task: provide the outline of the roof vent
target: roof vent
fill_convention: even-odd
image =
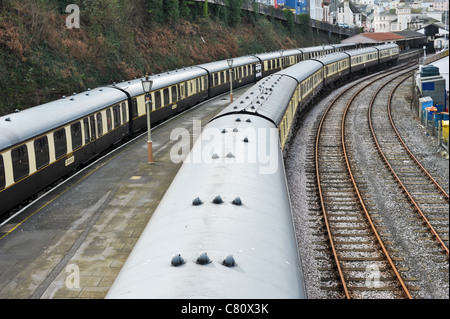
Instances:
[[[226,156],[228,158],[234,158],[235,156],[231,153],[233,152],[229,152]]]
[[[217,153],[215,153],[212,155],[212,159],[218,159],[219,157]]]
[[[213,203],[216,204],[222,204],[223,202],[223,201],[220,195],[218,195],[214,198]]]
[[[245,137],[243,141],[246,143],[250,142],[249,141],[247,137]]]
[[[236,122],[241,122],[241,120],[242,119],[238,118],[237,117]]]
[[[239,132],[238,128],[234,128],[233,131],[234,132]]]
[[[226,133],[227,132],[225,128],[224,130],[223,128],[222,133]]]
[[[250,118],[249,117],[246,121],[246,122],[251,123],[252,122]]]
[[[199,199],[201,198],[197,197],[193,200],[192,204],[195,206],[199,206],[203,204],[203,202]]]
[[[207,265],[207,264],[211,263],[211,261],[206,252],[201,252],[203,253],[200,253],[196,261],[197,264],[203,265]]]
[[[242,201],[241,201],[240,197],[236,197],[233,201],[232,204],[237,206],[241,206],[242,205]]]
[[[234,106],[234,109],[238,109],[238,107],[236,106]]]
[[[5,120],[5,121],[10,122],[11,120],[10,116],[9,118],[8,116]]]
[[[237,266],[237,265],[233,256],[234,255],[229,255],[225,257],[221,263],[224,266],[229,267],[233,267]]]
[[[171,264],[172,266],[177,267],[182,265],[186,263],[186,261],[182,258],[181,254],[177,254],[172,257]]]

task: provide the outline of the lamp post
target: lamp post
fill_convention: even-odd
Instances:
[[[424,53],[423,64],[424,65],[425,65],[426,55],[426,46],[423,46]]]
[[[145,80],[141,80],[142,82],[143,89],[145,93],[146,107],[147,117],[148,139],[147,145],[148,147],[148,164],[153,164],[152,142],[151,133],[151,123],[150,119],[151,105],[152,103],[150,97],[150,93],[152,88],[153,82],[153,80],[150,80],[148,76],[146,76]]]
[[[233,99],[232,84],[233,80],[232,75],[233,72],[231,68],[232,68],[233,64],[233,59],[227,59],[227,62],[230,69],[229,71],[230,77],[230,103],[233,103]]]
[[[280,62],[281,66],[281,70],[283,70],[283,57],[284,51],[285,50],[281,49],[279,51],[281,59],[280,61],[281,63]]]

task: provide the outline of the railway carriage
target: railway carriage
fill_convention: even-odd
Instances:
[[[33,108],[0,117],[0,193],[1,199],[0,214],[8,210],[66,174],[119,141],[129,133],[128,100],[124,93],[108,87],[104,87],[88,91]]]
[[[233,64],[231,68],[228,65],[227,60],[225,60],[214,62],[198,65],[196,67],[205,71],[208,75],[209,89],[208,96],[211,97],[221,94],[230,90],[230,69],[233,82],[233,86],[234,88],[256,82],[258,80],[263,76],[260,60],[256,57],[250,56],[233,58]]]
[[[292,126],[295,119],[295,115],[305,110],[310,105],[314,98],[323,88],[323,64],[314,60],[301,62],[289,68],[278,73],[284,76],[282,77],[296,80],[294,89],[288,89],[286,93],[289,98],[286,109],[283,109],[282,116],[277,124],[279,129],[280,141],[283,149],[291,133]]]
[[[153,85],[150,93],[151,107],[151,120],[154,125],[186,109],[207,99],[209,87],[208,74],[205,70],[195,67],[189,67],[181,69],[150,76],[149,79],[153,80]],[[146,128],[146,118],[147,112],[145,102],[145,93],[143,90],[141,79],[137,79],[116,84],[113,87],[124,92],[128,97],[130,106],[129,111],[132,120],[130,132],[134,132]]]
[[[328,54],[335,52],[335,48],[333,46],[329,45],[324,45],[322,46],[310,47],[301,49],[303,57],[302,61],[303,60],[307,60],[311,59]]]
[[[233,299],[252,298],[306,298],[304,283],[294,230],[279,137],[273,133],[283,116],[285,103],[289,103],[290,96],[282,89],[295,90],[297,81],[289,77],[274,75],[267,79],[261,80],[242,96],[227,107],[208,123],[160,203],[105,298],[229,298]],[[261,160],[257,154],[265,154],[270,151],[270,163]],[[200,161],[191,160],[200,157]]]
[[[303,57],[301,49],[292,49],[290,50],[284,50],[281,57],[282,61],[282,67],[285,68],[289,67],[293,65],[302,61]]]
[[[334,50],[334,52],[339,52],[351,50],[357,49],[357,44],[355,43],[343,43],[341,44],[334,44],[330,45],[333,46]]]
[[[350,67],[352,73],[365,72],[367,73],[372,67],[378,66],[378,50],[374,48],[365,48],[356,50],[346,51],[350,58]]]
[[[336,53],[315,59],[317,61],[321,63],[324,67],[324,84],[328,87],[333,87],[335,83],[342,83],[348,79],[350,75],[350,64],[349,55],[341,52],[342,53]]]
[[[390,64],[394,64],[397,62],[400,50],[399,49],[398,45],[394,44],[385,44],[387,45],[382,45],[374,47],[379,51],[379,63],[381,64],[385,64],[389,63]]]
[[[270,75],[281,70],[284,60],[285,56],[283,59],[280,52],[272,52],[270,53],[265,53],[256,55],[257,58],[259,58],[263,67],[263,77],[269,76]]]

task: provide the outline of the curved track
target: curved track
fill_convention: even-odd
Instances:
[[[373,97],[370,105],[368,114],[370,130],[378,151],[388,169],[410,202],[412,206],[437,242],[448,258],[449,257],[448,238],[443,238],[441,234],[448,234],[449,222],[448,216],[449,206],[449,196],[446,192],[419,161],[410,150],[402,138],[396,127],[391,114],[391,105],[393,96],[398,87],[411,76],[409,75],[403,79],[391,90],[386,109],[382,108],[376,108],[375,100],[380,92],[390,83],[388,82],[381,87]],[[378,119],[381,117],[387,120],[375,120],[376,117],[375,112],[379,112]]]
[[[376,83],[388,78],[396,78],[398,70],[377,76],[367,84],[365,79],[340,95],[330,104],[322,119],[317,133],[315,151],[316,173],[320,202],[323,213],[323,218],[333,257],[339,276],[340,286],[335,288],[342,289],[346,298],[366,298],[365,291],[373,293],[389,291],[394,298],[412,298],[410,292],[375,226],[369,213],[361,191],[354,178],[354,170],[348,157],[345,135],[345,121],[348,110],[357,96]],[[375,274],[375,277],[367,277],[367,272]]]

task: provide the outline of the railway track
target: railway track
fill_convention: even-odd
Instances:
[[[365,94],[366,90],[381,82],[385,83],[386,79],[396,79],[397,73],[409,67],[404,67],[399,70],[392,71],[373,76],[358,83],[335,98],[323,115],[317,131],[315,147],[315,165],[316,185],[320,200],[319,208],[322,212],[324,228],[332,257],[325,257],[336,269],[336,273],[328,265],[323,268],[322,288],[326,290],[335,290],[339,292],[346,298],[412,298],[410,291],[416,288],[408,286],[400,273],[403,269],[397,267],[396,262],[401,259],[392,256],[371,216],[370,207],[370,197],[365,192],[365,186],[357,183],[355,176],[359,174],[352,164],[348,154],[348,147],[345,134],[347,112],[358,95]]]

